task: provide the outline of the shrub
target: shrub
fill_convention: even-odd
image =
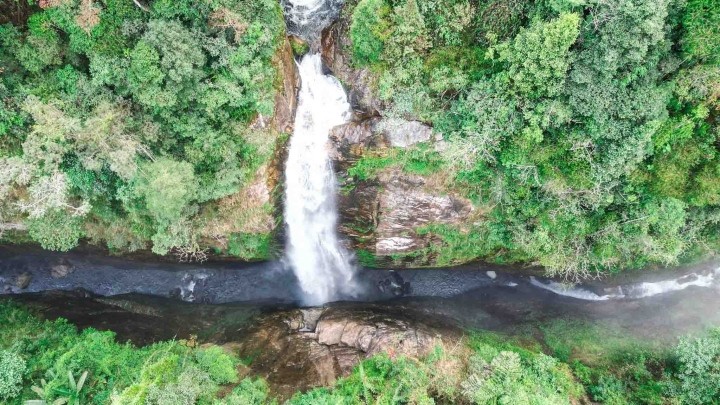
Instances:
[[[263,380],[246,378],[241,381],[239,385],[235,387],[231,393],[221,400],[217,401],[215,405],[262,405],[271,403],[268,397],[268,389],[267,385]]]
[[[17,353],[2,350],[4,351],[0,351],[0,401],[13,399],[15,397],[21,392],[23,376],[26,370],[26,362]]]
[[[272,234],[232,233],[228,243],[228,254],[247,260],[262,260],[270,258],[272,254],[272,247],[273,241]]]
[[[150,387],[145,403],[148,405],[195,405],[203,396],[205,400],[200,403],[209,403],[214,395],[217,385],[213,383],[208,373],[191,366],[184,370],[178,378],[177,382],[163,385],[154,385]]]
[[[196,351],[195,358],[200,369],[208,373],[211,379],[216,382],[223,384],[228,383],[236,383],[238,379],[236,367],[238,362],[230,356],[220,347],[210,347]]]
[[[680,365],[678,371],[674,374],[677,380],[669,383],[669,392],[686,404],[718,404],[720,400],[720,329],[715,329],[705,337],[682,339],[676,349],[676,355]]]
[[[67,251],[77,246],[79,239],[83,236],[82,223],[82,218],[72,215],[61,210],[53,210],[40,217],[29,220],[28,230],[32,239],[40,244],[45,249],[57,251]]]

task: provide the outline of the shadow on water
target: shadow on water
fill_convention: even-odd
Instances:
[[[297,284],[293,274],[280,263],[237,264],[229,263],[190,265],[127,260],[99,255],[52,253],[17,247],[1,247],[0,252],[0,291],[38,308],[49,318],[63,317],[80,326],[117,331],[120,338],[144,344],[154,341],[197,334],[205,340],[220,342],[237,339],[237,332],[262,315],[298,307]],[[680,335],[720,323],[720,290],[717,282],[700,288],[697,281],[717,274],[717,263],[709,263],[676,271],[673,282],[653,280],[651,289],[669,285],[682,288],[648,297],[593,300],[572,298],[577,294],[538,287],[528,276],[502,272],[502,267],[467,266],[457,269],[379,271],[363,269],[358,276],[366,291],[349,301],[326,304],[325,307],[354,308],[379,312],[401,312],[422,322],[436,320],[464,328],[475,328],[509,332],[554,320],[585,321],[597,323],[611,323],[627,333],[642,338],[671,341]],[[575,288],[598,296],[631,292],[643,285],[643,280],[636,279],[621,287],[611,281]],[[539,280],[542,285],[550,284],[550,280]]]

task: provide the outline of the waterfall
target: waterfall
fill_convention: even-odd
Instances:
[[[323,73],[321,57],[316,53],[310,53],[303,58],[299,65],[301,84],[293,134],[290,140],[289,153],[285,170],[285,220],[287,228],[287,257],[304,293],[306,304],[320,304],[349,295],[353,295],[357,288],[353,279],[355,269],[351,263],[351,255],[340,243],[337,233],[338,217],[336,203],[337,184],[328,152],[328,137],[331,129],[348,121],[351,115],[350,106],[343,88],[337,79]],[[288,0],[286,7],[288,22],[307,38],[316,38],[332,11],[328,11],[328,2],[321,0]],[[292,11],[288,11],[289,6],[296,6]]]

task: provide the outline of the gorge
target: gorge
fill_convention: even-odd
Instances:
[[[717,404],[720,397],[720,210],[720,38],[718,5],[704,0],[671,1],[533,2],[497,0],[187,0],[19,1],[0,5],[0,403],[187,404],[215,405],[418,404]]]

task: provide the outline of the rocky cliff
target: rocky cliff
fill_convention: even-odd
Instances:
[[[420,267],[436,265],[436,257],[431,247],[438,244],[437,237],[426,230],[430,226],[449,226],[458,227],[473,220],[477,213],[471,202],[446,187],[443,173],[425,173],[421,170],[407,170],[407,157],[419,151],[432,153],[445,146],[442,136],[433,132],[432,128],[422,122],[385,116],[385,103],[374,95],[375,84],[372,74],[366,69],[356,69],[351,65],[348,12],[344,12],[338,20],[322,33],[322,54],[324,62],[335,76],[345,85],[354,111],[354,120],[334,129],[330,134],[332,154],[343,192],[339,199],[342,222],[341,229],[363,264],[375,267]],[[365,163],[371,166],[371,176],[357,175]]]

